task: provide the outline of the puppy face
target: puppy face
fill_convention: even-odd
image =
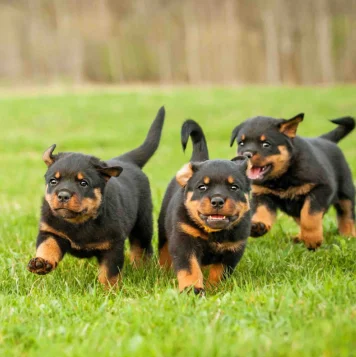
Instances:
[[[94,157],[76,153],[61,153],[57,155],[52,155],[55,146],[52,146],[44,153],[43,158],[48,167],[45,177],[46,183],[45,199],[54,215],[74,224],[78,224],[97,217],[102,203],[102,198],[106,182],[113,176],[119,176],[122,170],[122,167],[108,167],[105,163]]]
[[[190,163],[184,166],[177,174],[176,178],[179,184],[185,188],[185,206],[191,218],[201,227],[207,232],[218,231],[231,228],[238,223],[245,214],[250,209],[248,196],[250,188],[249,180],[246,175],[248,167],[248,160],[243,157],[238,157],[235,161],[221,160],[209,160],[202,163]]]
[[[293,150],[293,139],[296,135],[298,124],[303,120],[304,114],[300,114],[288,120],[265,117],[256,117],[249,119],[235,128],[232,133],[230,146],[236,140],[238,144],[238,155],[244,155],[250,159],[252,166],[248,173],[248,177],[255,182],[262,182],[270,179],[274,179],[280,177],[288,170]]]

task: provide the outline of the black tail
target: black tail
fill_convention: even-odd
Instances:
[[[204,161],[209,159],[208,149],[207,144],[204,133],[202,129],[199,124],[193,120],[189,119],[183,123],[181,131],[181,140],[183,151],[185,151],[189,137],[191,137],[193,145],[193,149],[192,154],[190,161]]]
[[[353,130],[355,126],[355,122],[354,118],[350,117],[343,117],[338,119],[330,120],[331,122],[338,125],[338,127],[331,131],[327,133],[320,136],[320,138],[321,138],[337,143],[347,135]]]
[[[120,160],[128,161],[135,164],[141,168],[145,165],[155,152],[157,150],[160,140],[163,125],[165,116],[165,108],[162,106],[159,110],[154,121],[151,126],[145,140],[143,144],[137,148],[131,151],[120,156]]]

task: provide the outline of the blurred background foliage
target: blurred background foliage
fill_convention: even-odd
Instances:
[[[83,83],[130,83],[134,82],[165,83],[218,83],[317,84],[341,82],[354,82],[356,78],[356,0],[156,0],[0,0],[0,83],[51,83],[56,82]]]

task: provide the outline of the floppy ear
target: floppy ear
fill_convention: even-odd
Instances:
[[[230,147],[232,147],[238,135],[238,133],[241,128],[242,124],[241,124],[237,126],[233,129],[230,140]]]
[[[98,172],[102,174],[104,177],[107,182],[111,177],[118,177],[121,173],[123,170],[123,168],[119,166],[113,166],[109,167],[101,167],[97,168]]]
[[[284,120],[284,121],[278,124],[280,132],[291,138],[293,138],[296,136],[297,128],[300,122],[303,121],[304,115],[304,113],[301,113],[288,120]]]
[[[232,161],[243,168],[246,173],[252,168],[252,165],[250,161],[247,157],[240,155],[238,156],[237,156],[230,161]]]
[[[198,163],[190,162],[182,167],[177,173],[176,176],[176,180],[179,184],[180,186],[185,187],[187,184],[189,180],[193,175],[199,168],[200,167],[200,163]]]
[[[54,144],[48,148],[43,154],[42,158],[45,163],[47,166],[48,167],[52,165],[55,161],[55,156],[53,154],[54,149],[55,151],[56,145],[57,144]]]

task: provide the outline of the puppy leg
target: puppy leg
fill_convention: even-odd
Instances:
[[[162,268],[163,267],[167,268],[171,267],[172,263],[172,259],[169,252],[168,246],[168,242],[165,230],[164,224],[165,218],[165,214],[164,209],[162,208],[159,216],[158,223],[158,241],[159,263]],[[162,206],[163,207],[163,203]]]
[[[203,275],[201,269],[199,259],[194,248],[194,238],[182,233],[172,237],[172,244],[169,245],[170,252],[169,252],[173,259],[173,264],[178,280],[179,290],[180,292],[193,287],[195,295],[204,295]]]
[[[120,277],[120,273],[122,270],[124,263],[124,242],[121,242],[113,248],[107,251],[101,251],[97,256],[99,263],[99,274],[98,278],[99,282],[105,286],[105,288],[109,288],[117,285]]]
[[[130,248],[130,262],[138,266],[145,262],[151,257],[153,253],[152,240],[153,230],[152,213],[151,209],[147,209],[146,212],[140,209],[137,220],[129,236]]]
[[[338,225],[339,233],[342,235],[356,237],[355,220],[355,204],[354,200],[350,199],[351,200],[343,199],[345,200],[340,200],[335,204],[336,212],[337,210]]]
[[[36,257],[31,259],[27,265],[27,269],[31,272],[36,274],[43,275],[47,274],[56,268],[58,264],[62,259],[64,255],[68,248],[69,243],[60,238],[48,233],[40,232],[37,239],[37,244]]]
[[[254,213],[252,217],[251,232],[251,237],[259,237],[264,235],[269,232],[276,218],[276,207],[271,198],[265,195],[252,195],[252,208]]]
[[[326,202],[329,196],[327,193],[330,192],[326,189],[321,189],[319,190],[312,190],[311,195],[306,198],[303,206],[301,210],[300,221],[300,239],[304,242],[308,249],[314,250],[322,244],[323,240],[323,230],[322,221],[324,213],[327,207],[327,203]]]

